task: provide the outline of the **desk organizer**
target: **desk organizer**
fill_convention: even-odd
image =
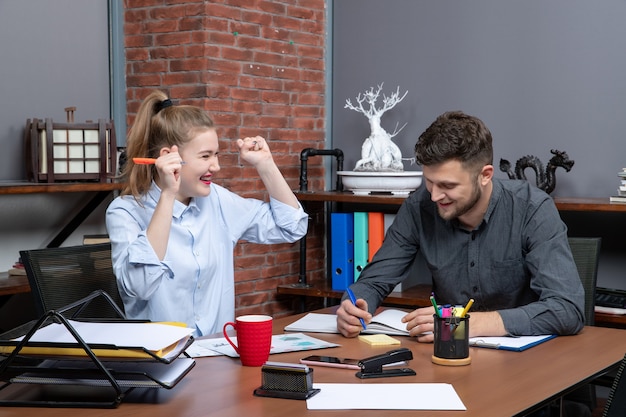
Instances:
[[[255,396],[305,400],[318,393],[321,390],[312,388],[313,382],[313,369],[305,365],[273,362],[267,362],[261,367],[262,375],[262,386],[254,390]]]
[[[48,118],[44,120],[38,119],[27,119],[24,138],[26,155],[27,176],[30,181],[50,183],[68,181],[88,181],[105,182],[109,180],[115,175],[117,167],[117,152],[115,130],[113,121],[101,119],[97,122],[74,123],[73,116],[74,107],[65,108],[68,115],[66,123],[57,123]]]
[[[168,353],[158,354],[145,348],[86,343],[63,313],[88,304],[95,298],[104,294],[106,299],[114,305],[109,295],[97,290],[89,296],[61,309],[49,311],[37,320],[0,335],[0,356],[6,356],[0,363],[0,406],[49,407],[84,407],[115,408],[135,388],[173,388],[195,365],[195,361],[184,352],[193,342],[193,336],[181,339]],[[36,331],[52,323],[59,323],[67,329],[77,343],[30,342]],[[106,323],[145,322],[125,320],[121,312],[121,318],[101,321]],[[14,340],[22,335],[21,340]]]

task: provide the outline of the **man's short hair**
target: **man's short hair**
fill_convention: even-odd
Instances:
[[[493,163],[493,156],[492,137],[490,131],[480,119],[466,114],[460,111],[450,111],[439,116],[420,136],[415,146],[416,161],[423,166],[433,165],[455,159],[460,161],[466,168],[470,169],[474,168],[478,169]]]

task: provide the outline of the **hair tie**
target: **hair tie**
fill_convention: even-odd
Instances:
[[[166,99],[156,103],[155,107],[156,113],[160,112],[162,110],[173,105],[173,103],[169,98],[167,99]]]

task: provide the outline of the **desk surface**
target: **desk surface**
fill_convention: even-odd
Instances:
[[[0,296],[5,295],[11,295],[21,293],[27,293],[31,291],[27,276],[23,275],[10,275],[6,272],[2,272],[0,275]]]
[[[401,338],[402,345],[411,349],[414,357],[409,366],[417,372],[417,376],[368,380],[356,379],[353,370],[315,367],[314,382],[323,383],[336,382],[361,384],[386,382],[395,383],[443,382],[452,384],[468,411],[384,411],[384,416],[438,416],[489,417],[514,416],[556,397],[587,381],[619,363],[626,350],[626,330],[595,327],[586,327],[579,335],[556,338],[523,352],[501,351],[483,348],[471,348],[472,364],[455,368],[431,364],[432,344],[421,344],[410,338]],[[221,357],[196,358],[197,366],[173,390],[155,389],[149,391],[135,390],[117,409],[67,409],[4,407],[0,413],[5,417],[21,417],[33,415],[40,417],[82,417],[86,413],[91,417],[128,416],[140,417],[267,416],[273,417],[314,415],[318,417],[340,415],[381,416],[381,410],[335,411],[308,411],[304,401],[254,397],[252,391],[261,385],[260,368],[241,366],[237,359]],[[363,358],[387,351],[389,347],[373,347],[356,339],[345,339],[339,335],[325,334],[311,334],[321,339],[339,343],[343,346],[316,352],[334,356]],[[311,352],[295,352],[270,356],[272,361],[295,362]],[[275,333],[282,333],[283,328],[301,315],[275,320]]]

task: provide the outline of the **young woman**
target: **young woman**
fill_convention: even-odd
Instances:
[[[143,101],[127,140],[127,161],[122,174],[127,186],[106,210],[106,223],[112,246],[113,265],[128,318],[183,322],[196,330],[196,336],[221,332],[223,324],[234,319],[234,269],[233,248],[240,239],[255,243],[276,243],[295,242],[306,234],[308,217],[275,164],[267,142],[261,137],[237,139],[241,159],[255,167],[270,196],[270,202],[243,198],[214,183],[212,177],[220,171],[217,133],[212,120],[202,109],[187,105],[174,105],[163,92],[155,91]],[[141,161],[133,158],[153,158],[155,161]]]

